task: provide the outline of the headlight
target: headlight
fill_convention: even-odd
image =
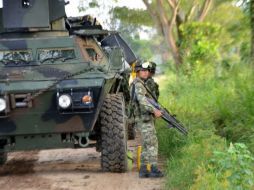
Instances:
[[[86,95],[82,97],[82,101],[84,104],[88,104],[92,103],[92,97],[90,95]]]
[[[71,97],[69,95],[65,94],[63,95],[61,95],[58,99],[58,104],[62,109],[66,109],[70,107],[72,103]]]
[[[4,111],[6,108],[6,101],[4,99],[0,98],[0,112]]]

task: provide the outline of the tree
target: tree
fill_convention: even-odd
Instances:
[[[251,25],[252,38],[251,43],[251,58],[253,62],[254,56],[254,0],[250,0],[250,11]]]
[[[235,4],[236,0],[195,0],[191,1],[187,0],[142,0],[147,8],[145,9],[131,9],[128,7],[118,7],[117,4],[110,4],[112,8],[108,11],[103,8],[104,14],[106,12],[110,13],[112,19],[108,22],[111,23],[113,19],[116,24],[115,26],[120,26],[129,31],[126,35],[130,35],[132,39],[136,38],[131,34],[133,29],[137,28],[137,31],[144,26],[156,29],[158,32],[151,38],[152,44],[155,38],[162,39],[160,44],[157,42],[162,48],[164,52],[168,52],[177,66],[181,65],[186,59],[186,43],[183,41],[186,40],[186,33],[184,37],[182,28],[190,27],[189,23],[208,23],[221,25],[223,29],[219,35],[218,39],[223,47],[221,47],[223,51],[219,50],[223,60],[225,57],[231,57],[232,53],[239,55],[244,42],[245,44],[249,43],[248,35],[245,33],[249,31],[248,22],[244,23],[243,20],[247,20],[239,6]],[[101,1],[99,5],[95,3],[97,7],[102,7]],[[151,46],[152,49],[160,50],[159,49]],[[93,2],[99,2],[96,0],[89,0]],[[115,27],[115,29],[119,29],[119,27]],[[241,0],[244,1],[251,1],[249,0]],[[116,2],[118,0],[111,0]]]
[[[212,5],[213,0],[195,0],[191,2],[187,0],[151,0],[153,1],[146,0],[142,0],[147,8],[146,10],[136,10],[130,9],[126,7],[114,7],[113,13],[115,17],[123,21],[127,19],[133,23],[149,26],[155,25],[157,30],[163,36],[164,40],[168,46],[173,58],[174,62],[179,66],[182,62],[182,58],[180,48],[181,37],[180,25],[187,22],[192,21],[203,21],[207,15]],[[103,5],[96,0],[92,0],[85,3],[91,7],[98,7]],[[109,10],[110,13],[113,10]]]
[[[181,31],[180,30],[180,26],[185,23],[192,21],[198,21],[202,22],[205,18],[211,8],[213,0],[196,0],[191,2],[186,0],[165,0],[167,1],[159,0],[152,0],[154,1],[143,0],[144,3],[150,16],[150,20],[152,20],[158,31],[164,38],[167,44],[172,55],[173,59],[178,67],[183,61],[181,53],[180,46],[182,39]],[[122,20],[127,19],[126,14],[121,14],[119,9],[115,9],[116,15],[118,17]],[[126,13],[126,10],[121,12]],[[143,11],[137,10],[141,13]]]

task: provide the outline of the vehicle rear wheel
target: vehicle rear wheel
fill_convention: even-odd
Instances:
[[[128,140],[134,140],[136,136],[135,125],[135,123],[128,123]]]
[[[123,172],[127,171],[127,138],[126,131],[125,110],[125,106],[123,96],[120,94],[110,94],[106,96],[100,115],[101,133],[101,143],[102,148],[101,157],[101,165],[103,171],[112,172]]]
[[[7,160],[7,153],[5,152],[0,152],[0,165],[6,164],[5,163]],[[0,151],[1,151],[1,150],[0,149]]]

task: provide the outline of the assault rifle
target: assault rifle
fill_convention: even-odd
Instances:
[[[172,127],[177,129],[178,131],[187,136],[188,132],[187,129],[184,128],[180,121],[177,120],[174,115],[171,114],[167,109],[162,107],[159,103],[154,100],[154,99],[146,97],[146,100],[156,109],[162,112],[162,116],[163,120],[165,120],[169,125],[169,127]]]

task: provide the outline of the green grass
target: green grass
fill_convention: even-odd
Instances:
[[[177,115],[177,117],[185,126],[189,131],[189,136],[186,138],[173,129],[168,129],[163,121],[158,122],[158,131],[159,145],[160,152],[168,158],[167,171],[167,178],[166,189],[194,189],[198,177],[201,177],[197,173],[202,170],[202,166],[206,167],[215,150],[225,151],[227,148],[227,142],[241,142],[246,144],[253,154],[254,150],[254,125],[254,89],[253,80],[254,82],[253,72],[250,66],[242,63],[239,63],[230,68],[222,68],[219,73],[217,69],[210,66],[203,66],[192,71],[192,74],[187,76],[181,73],[176,74],[171,71],[166,71],[169,78],[160,85],[161,89],[161,93],[160,102],[172,112]],[[214,180],[209,174],[207,179]]]

